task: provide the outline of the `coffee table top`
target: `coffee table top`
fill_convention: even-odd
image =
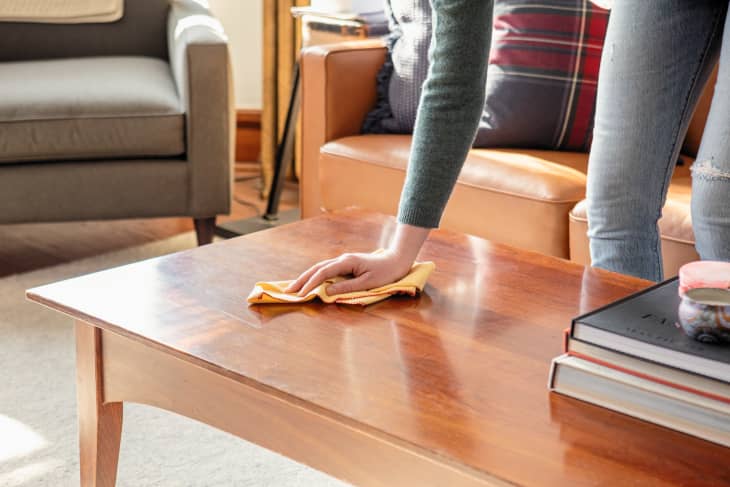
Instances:
[[[29,290],[28,298],[72,316],[156,348],[327,415],[375,435],[381,435],[416,450],[492,478],[528,485],[577,485],[581,484],[640,485],[730,483],[729,449],[547,391],[550,360],[562,352],[562,333],[573,317],[647,286],[646,282],[450,232],[434,230],[418,259],[435,261],[437,268],[420,298],[396,297],[366,308],[319,304],[247,306],[246,297],[256,281],[292,279],[312,263],[348,251],[370,251],[385,244],[396,225],[393,218],[351,210]]]

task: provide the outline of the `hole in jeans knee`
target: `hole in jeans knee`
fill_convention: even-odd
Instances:
[[[722,170],[715,165],[712,160],[703,160],[701,161],[697,161],[692,165],[691,170],[694,176],[710,180],[730,180],[730,172]]]

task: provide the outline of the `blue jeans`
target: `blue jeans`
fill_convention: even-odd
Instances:
[[[730,260],[730,24],[727,20],[728,0],[617,0],[612,9],[601,62],[592,148],[589,161],[587,194],[590,247],[593,265],[599,267],[656,281],[663,280],[660,239],[657,225],[666,196],[668,185],[695,106],[718,57],[720,58],[719,73],[711,108],[697,158],[692,168],[692,218],[697,251],[703,260]]]

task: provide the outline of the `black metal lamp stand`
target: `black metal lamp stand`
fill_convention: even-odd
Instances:
[[[294,66],[290,99],[281,140],[277,146],[274,173],[269,193],[265,215],[246,219],[231,221],[216,225],[215,234],[224,238],[230,238],[270,228],[295,221],[300,219],[300,210],[296,209],[280,212],[278,210],[287,170],[293,159],[293,146],[295,129],[299,105],[299,89],[300,81],[299,62],[297,61]]]

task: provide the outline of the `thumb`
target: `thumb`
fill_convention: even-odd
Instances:
[[[332,295],[349,293],[368,289],[367,282],[370,276],[369,271],[356,278],[345,280],[332,284],[325,290],[328,295],[332,296]]]

